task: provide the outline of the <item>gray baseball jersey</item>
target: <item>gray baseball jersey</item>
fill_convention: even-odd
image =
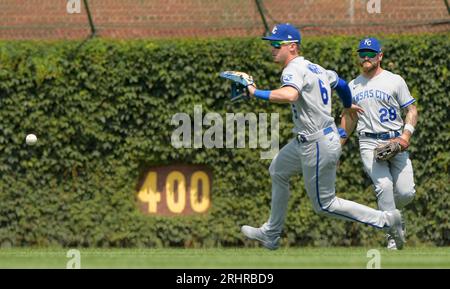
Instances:
[[[361,106],[365,111],[364,115],[360,113],[357,128],[357,132],[381,133],[391,131],[401,130],[403,124],[403,120],[401,116],[401,109],[416,101],[411,95],[407,86],[403,78],[396,74],[384,70],[379,74],[370,80],[361,75],[348,84],[352,92],[353,103]]]
[[[282,73],[281,80],[282,86],[291,86],[297,89],[300,95],[297,101],[291,104],[293,117],[294,126],[293,133],[303,133],[307,135],[334,124],[334,119],[331,115],[331,88],[337,84],[337,76],[336,72],[330,70],[326,70],[319,65],[313,63],[301,57],[297,57],[291,61],[284,69]]]
[[[349,83],[352,94],[353,102],[363,108],[365,112],[359,115],[357,130],[358,132],[381,133],[393,130],[401,130],[403,125],[403,121],[401,117],[401,110],[416,101],[411,95],[405,82],[402,77],[385,70],[370,80],[360,75]],[[371,138],[360,134],[359,141],[360,151],[364,169],[373,182],[377,198],[379,210],[392,210],[396,208],[400,209],[413,200],[415,194],[413,172],[412,165],[407,151],[398,154],[388,162],[386,161],[379,162],[375,161],[373,151],[377,146],[388,141]]]

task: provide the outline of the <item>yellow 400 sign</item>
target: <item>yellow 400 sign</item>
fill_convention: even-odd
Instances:
[[[206,213],[210,207],[211,201],[210,195],[211,189],[211,173],[206,167],[200,166],[178,165],[180,166],[169,166],[153,168],[148,171],[143,178],[137,195],[140,209],[144,214],[167,215],[185,215]]]

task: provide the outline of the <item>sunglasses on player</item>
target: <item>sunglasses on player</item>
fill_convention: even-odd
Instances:
[[[378,53],[373,51],[362,51],[358,53],[360,58],[364,59],[364,58],[368,57],[369,58],[374,58],[376,57]]]
[[[272,41],[271,40],[270,45],[276,49],[280,49],[282,45],[291,43],[295,43],[298,41]]]

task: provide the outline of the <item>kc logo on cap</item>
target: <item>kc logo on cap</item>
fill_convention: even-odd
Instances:
[[[297,42],[299,45],[301,41],[301,36],[299,30],[294,26],[288,23],[283,23],[285,24],[278,24],[274,26],[272,30],[271,35],[263,37],[262,39],[264,40],[275,41],[282,41]]]
[[[378,53],[381,52],[381,46],[379,42],[376,38],[370,37],[369,37],[361,40],[358,49],[358,51],[366,49],[367,50],[369,50],[374,51]]]
[[[272,34],[276,34],[278,28],[276,27],[278,26],[274,26],[273,31],[272,29]]]

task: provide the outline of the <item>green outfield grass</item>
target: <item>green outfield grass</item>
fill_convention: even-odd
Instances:
[[[283,248],[276,251],[271,251],[261,248],[182,249],[80,249],[81,256],[80,260],[81,268],[253,268],[257,269],[268,268],[366,268],[368,262],[371,258],[367,257],[368,248],[356,247],[358,248]],[[380,260],[381,268],[450,268],[450,247],[413,247],[398,251],[391,251],[381,248],[377,248],[381,254]],[[0,268],[65,268],[70,258],[66,257],[68,249],[15,249],[0,249]]]

